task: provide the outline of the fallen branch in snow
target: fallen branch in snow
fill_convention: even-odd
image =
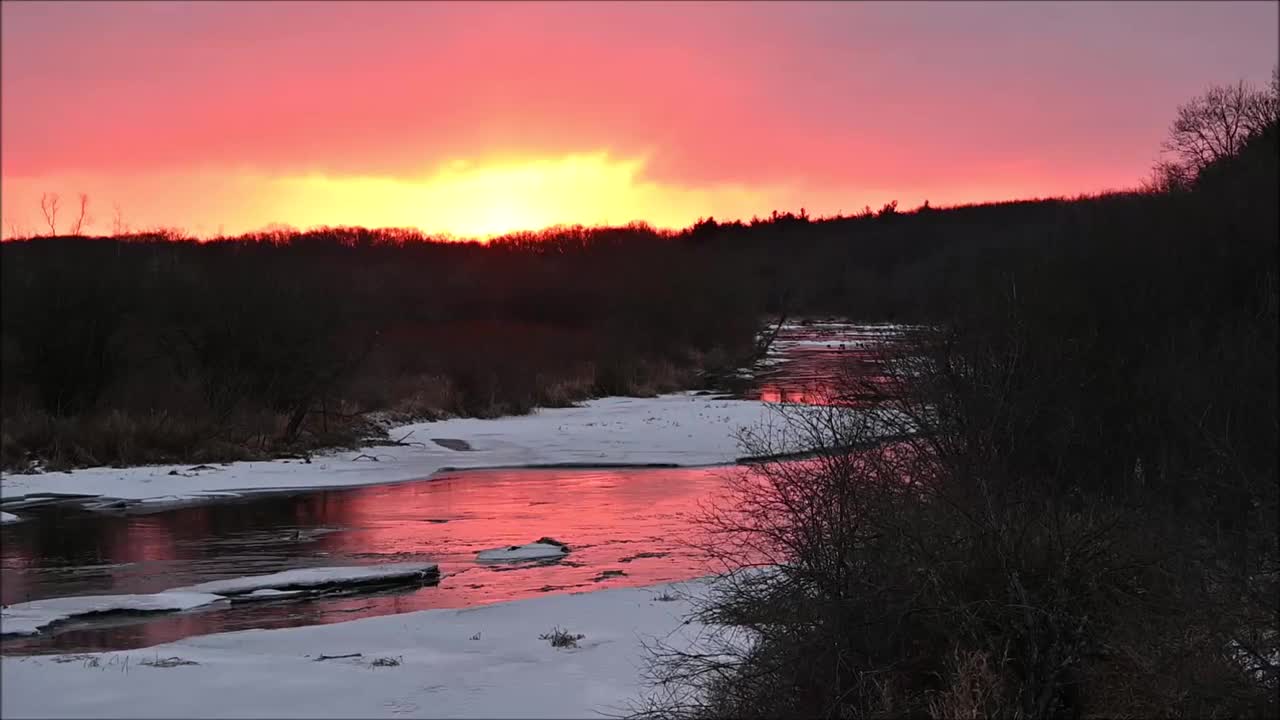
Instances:
[[[425,448],[426,444],[422,442],[414,441],[395,440],[387,438],[365,438],[359,441],[361,445],[367,447],[418,447]]]
[[[330,656],[322,654],[315,659],[315,661],[321,661],[335,659],[342,659],[358,657],[363,657],[361,652],[347,654]]]
[[[199,662],[184,659],[180,657],[174,656],[162,659],[157,656],[154,660],[143,660],[140,664],[144,666],[163,668],[167,668],[190,665],[199,665]]]

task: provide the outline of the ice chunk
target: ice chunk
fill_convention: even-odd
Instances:
[[[406,584],[431,581],[439,578],[438,566],[433,563],[391,563],[371,566],[324,567],[296,569],[264,575],[242,577],[206,582],[191,586],[174,589],[168,592],[194,592],[215,593],[221,595],[243,595],[263,590],[282,590],[315,589],[344,586],[383,584]]]
[[[234,602],[268,601],[294,597],[307,594],[305,590],[280,590],[265,588],[246,593],[232,596],[230,599]]]
[[[39,633],[40,629],[56,622],[74,617],[94,614],[118,612],[161,612],[186,610],[223,600],[221,595],[197,592],[165,592],[152,594],[131,594],[63,597],[32,601],[7,606],[0,610],[0,634],[16,634],[27,635]]]
[[[509,546],[485,550],[478,553],[477,558],[478,562],[505,562],[561,558],[569,552],[568,546],[548,538],[543,538],[536,542],[519,546]]]

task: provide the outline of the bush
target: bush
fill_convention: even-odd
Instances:
[[[1071,208],[1063,243],[1033,245],[991,259],[985,282],[956,297],[948,320],[886,360],[888,399],[869,407],[779,408],[777,422],[743,438],[750,457],[795,457],[752,464],[703,520],[708,557],[731,570],[694,615],[713,629],[694,650],[656,645],[641,716],[670,717],[1275,716],[1280,678],[1280,555],[1277,551],[1276,383],[1277,315],[1276,151],[1274,125],[1236,157],[1202,173],[1194,189],[1174,195],[1118,196]],[[854,398],[869,389],[851,385],[838,394]]]
[[[549,633],[539,635],[539,639],[549,641],[552,647],[560,649],[567,648],[578,648],[578,641],[584,639],[586,635],[580,634],[573,634],[557,627]]]

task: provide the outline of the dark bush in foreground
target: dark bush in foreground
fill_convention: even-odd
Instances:
[[[1280,689],[1280,556],[1276,545],[1280,489],[1277,473],[1277,150],[1275,124],[1238,154],[1208,166],[1186,193],[1108,198],[1060,244],[1030,245],[989,268],[991,282],[958,300],[946,324],[888,362],[896,392],[878,408],[779,409],[783,422],[744,439],[752,457],[809,450],[808,459],[757,463],[705,519],[707,552],[733,571],[697,611],[697,619],[717,629],[691,650],[654,646],[651,693],[638,715],[653,717],[1275,717]]]

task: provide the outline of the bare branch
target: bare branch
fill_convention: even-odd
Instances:
[[[1179,165],[1192,175],[1218,159],[1236,154],[1250,138],[1262,132],[1267,125],[1276,120],[1276,93],[1258,90],[1243,81],[1232,86],[1215,86],[1178,108],[1177,116],[1162,147],[1165,152],[1175,156]]]
[[[113,203],[113,208],[112,231],[113,236],[119,236],[129,233],[129,226],[124,222],[121,206],[117,203]]]
[[[53,236],[57,234],[56,229],[56,218],[60,202],[60,198],[58,194],[54,193],[42,193],[41,202],[41,209],[49,229],[49,235]]]
[[[82,192],[78,194],[79,204],[79,212],[71,227],[71,234],[74,236],[80,236],[85,225],[92,222],[87,211],[89,200],[88,195]]]

